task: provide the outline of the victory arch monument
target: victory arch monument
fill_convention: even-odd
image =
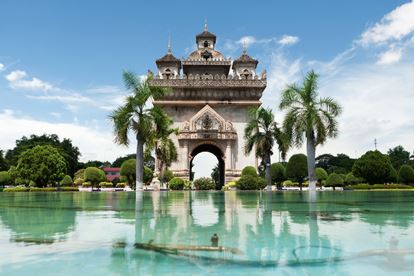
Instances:
[[[225,57],[215,49],[216,36],[208,31],[206,24],[204,31],[196,36],[197,49],[186,58],[181,60],[176,58],[173,54],[170,46],[166,55],[156,61],[158,72],[151,81],[152,85],[171,88],[171,92],[162,98],[153,102],[154,106],[161,106],[173,120],[175,128],[179,128],[179,134],[171,137],[177,147],[178,159],[170,168],[175,175],[184,179],[190,179],[193,158],[200,152],[209,152],[215,155],[219,161],[220,177],[220,185],[239,177],[244,166],[256,166],[258,162],[253,151],[249,155],[245,155],[244,146],[244,129],[249,119],[248,112],[249,108],[260,106],[262,94],[266,86],[266,75],[265,71],[260,75],[256,73],[258,61],[247,55],[245,46],[241,56],[234,60]]]

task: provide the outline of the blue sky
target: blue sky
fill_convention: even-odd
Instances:
[[[154,3],[150,1],[1,1],[0,46],[0,123],[0,149],[8,149],[14,146],[14,141],[24,135],[47,132],[71,138],[83,153],[82,160],[96,159],[113,161],[117,156],[133,151],[116,145],[112,141],[111,126],[107,118],[111,109],[120,103],[125,95],[121,77],[122,70],[129,69],[140,75],[146,73],[147,69],[156,70],[154,60],[165,54],[168,37],[171,36],[173,51],[177,57],[185,57],[194,46],[195,35],[202,31],[204,20],[208,20],[209,30],[217,35],[218,41],[216,48],[227,56],[235,58],[241,54],[242,40],[248,42],[248,53],[260,60],[258,71],[268,70],[268,87],[262,100],[276,112],[277,120],[281,121],[283,114],[276,110],[281,88],[288,83],[299,81],[311,67],[321,74],[320,94],[337,98],[344,106],[344,114],[339,118],[341,134],[338,139],[329,142],[317,152],[346,153],[355,157],[372,148],[374,138],[378,138],[379,148],[384,151],[400,143],[412,151],[413,145],[413,4],[406,1],[267,1],[255,3],[244,1],[213,1],[205,2],[183,1]],[[291,154],[304,149],[292,149]]]

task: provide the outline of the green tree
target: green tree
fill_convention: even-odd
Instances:
[[[401,183],[407,184],[414,185],[414,171],[411,166],[407,165],[404,165],[400,168],[398,176],[398,181]]]
[[[302,189],[302,184],[307,176],[307,156],[303,154],[294,154],[296,155],[292,155],[288,162],[286,169],[286,177],[290,179],[299,183],[300,189],[301,191]]]
[[[25,180],[30,180],[34,182],[37,187],[42,187],[48,184],[54,184],[64,177],[67,170],[67,166],[65,160],[58,150],[52,146],[48,145],[44,145],[42,146],[38,145],[21,153],[17,163],[16,170],[18,177]]]
[[[350,185],[359,183],[363,182],[363,179],[359,178],[355,176],[354,176],[352,172],[351,172],[347,174],[344,183],[345,181],[345,183]]]
[[[400,145],[393,148],[389,149],[387,153],[393,166],[396,169],[394,170],[398,170],[404,165],[409,165],[410,161],[410,152],[407,151],[403,148],[404,147]]]
[[[328,177],[326,181],[326,182],[325,186],[330,187],[332,187],[334,191],[335,189],[335,187],[342,186],[344,185],[344,181],[342,177],[339,174],[335,173],[331,173]]]
[[[174,178],[174,175],[172,171],[170,170],[166,170],[166,172],[164,174],[163,178],[162,178],[159,180],[165,183],[169,183],[170,180]]]
[[[280,188],[283,181],[286,180],[285,173],[285,167],[280,163],[273,163],[271,166],[271,178],[273,183],[276,183],[277,187]]]
[[[130,159],[136,159],[136,155],[134,154],[130,154],[120,157],[118,157],[111,165],[111,167],[118,168],[120,168],[123,162]]]
[[[0,171],[0,185],[4,187],[6,185],[10,185],[12,180],[12,179],[8,171]]]
[[[144,165],[143,180],[143,181],[145,185],[149,185],[151,182],[153,178],[153,170],[152,170],[149,168],[145,166]]]
[[[316,147],[325,143],[327,138],[336,137],[338,132],[336,117],[341,113],[341,107],[336,101],[329,97],[323,98],[318,98],[317,87],[318,76],[314,71],[310,71],[305,78],[302,85],[292,84],[287,86],[282,93],[282,97],[279,108],[287,111],[283,122],[284,130],[290,143],[300,147],[303,143],[305,137],[307,146],[307,158],[309,185],[310,190],[315,190],[316,185],[315,166],[315,157]]]
[[[8,170],[10,166],[9,165],[6,159],[5,158],[2,150],[0,150],[0,171],[4,171]]]
[[[363,178],[371,184],[378,183],[386,183],[390,179],[391,169],[392,165],[388,156],[383,154],[378,151],[368,151],[358,159],[354,163],[352,170],[353,175]]]
[[[327,174],[326,170],[325,170],[322,168],[316,168],[316,178],[318,182],[319,185],[323,184],[322,183],[322,181],[326,180],[328,178],[328,174]]]
[[[135,188],[136,172],[136,159],[131,159],[124,161],[121,166],[120,175],[125,177],[127,180],[128,184],[131,188]]]
[[[220,179],[220,175],[219,164],[215,164],[217,165],[213,168],[211,175],[211,177],[215,183],[216,187],[219,187]]]
[[[99,183],[105,181],[106,181],[106,179],[105,172],[102,170],[98,168],[94,167],[87,167],[84,172],[84,181],[88,182],[92,182],[91,183],[93,187],[98,187]]]
[[[241,176],[251,175],[252,176],[256,176],[254,177],[258,176],[257,171],[255,168],[256,167],[251,166],[247,166],[242,169]]]
[[[32,135],[28,138],[25,136],[18,140],[16,140],[16,146],[11,150],[7,151],[6,155],[6,159],[8,160],[10,165],[16,166],[19,158],[21,154],[29,149],[31,149],[38,145],[48,145],[52,146],[58,150],[62,157],[64,157],[66,165],[66,170],[68,174],[73,175],[78,168],[78,161],[80,154],[78,147],[74,146],[71,140],[66,138],[64,138],[61,142],[59,138],[56,134],[46,135],[48,134],[44,134],[40,136],[36,135]]]
[[[144,145],[152,137],[155,130],[153,114],[152,110],[159,107],[148,108],[146,104],[152,99],[157,99],[163,96],[167,93],[167,90],[163,88],[153,86],[150,84],[151,76],[142,82],[133,72],[124,72],[123,77],[126,88],[132,92],[133,94],[127,97],[124,104],[112,112],[110,116],[114,126],[115,141],[120,144],[128,146],[129,144],[128,134],[131,130],[135,135],[137,141],[136,154],[136,191],[142,190],[143,186],[144,154]]]
[[[60,181],[60,186],[72,186],[73,182],[72,178],[68,175],[64,175],[66,176]]]
[[[259,107],[261,108],[254,108],[249,110],[249,121],[246,127],[244,136],[245,140],[245,154],[249,154],[255,146],[256,150],[255,155],[262,159],[265,165],[265,177],[267,185],[267,190],[271,190],[272,181],[270,168],[271,164],[272,149],[275,143],[276,142],[284,160],[287,150],[287,144],[284,135],[278,127],[274,119],[274,115],[271,109],[266,109]]]

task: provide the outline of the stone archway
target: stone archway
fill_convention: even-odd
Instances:
[[[192,163],[195,156],[202,152],[208,152],[216,156],[219,166],[220,175],[219,179],[219,183],[217,183],[216,189],[219,190],[224,186],[225,182],[225,166],[224,155],[221,149],[216,145],[212,143],[202,143],[198,145],[191,151],[191,152],[189,156],[190,157],[189,164],[189,180],[193,180],[192,177]]]

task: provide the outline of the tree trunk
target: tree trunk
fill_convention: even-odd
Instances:
[[[271,171],[270,166],[271,168],[270,159],[270,155],[268,154],[266,154],[264,159],[265,163],[265,177],[267,185],[267,190],[270,191],[272,190],[272,186]]]
[[[315,139],[314,134],[312,131],[311,133],[307,135],[307,163],[308,169],[309,189],[311,191],[315,191],[316,189],[316,185],[315,164],[315,148],[316,150],[315,143]]]
[[[142,139],[138,134],[137,136],[137,140],[136,159],[136,193],[137,193],[142,190],[143,190],[143,180],[144,160],[144,144]]]

